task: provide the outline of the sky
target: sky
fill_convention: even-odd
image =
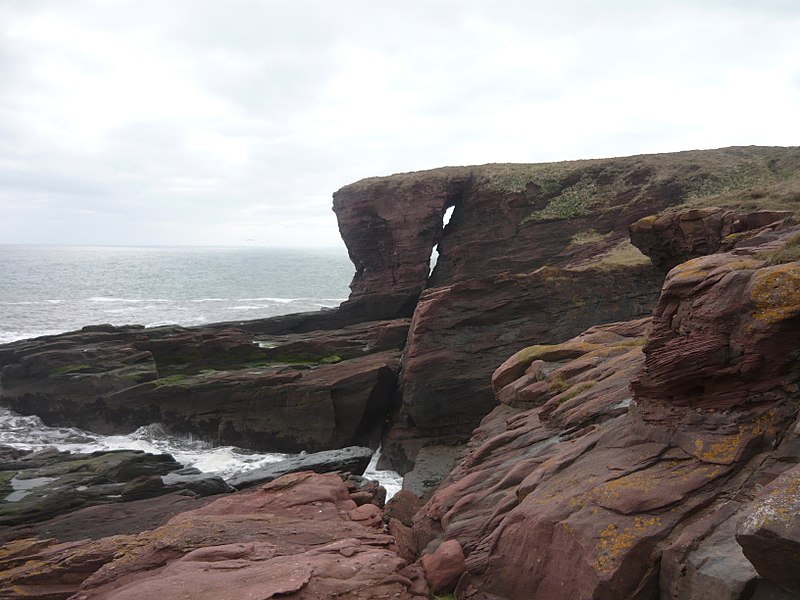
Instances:
[[[341,246],[330,195],[341,186],[366,177],[455,165],[566,160],[740,145],[799,145],[800,133],[800,0],[519,0],[315,0],[0,0],[0,244]]]

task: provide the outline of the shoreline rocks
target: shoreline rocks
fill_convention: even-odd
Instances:
[[[793,228],[800,161],[799,149],[734,148],[712,151],[540,165],[484,165],[364,180],[336,192],[334,209],[356,270],[350,298],[339,310],[199,328],[98,327],[0,347],[2,402],[53,421],[113,432],[156,421],[205,438],[275,451],[384,445],[385,461],[410,474],[409,485],[426,497],[426,503],[407,491],[382,512],[380,489],[356,476],[289,473],[270,482],[242,479],[249,489],[206,499],[196,495],[215,488],[185,472],[137,478],[128,498],[168,489],[163,478],[186,489],[143,500],[85,507],[44,522],[12,526],[0,556],[0,589],[17,597],[102,598],[174,597],[176,589],[215,599],[245,592],[270,597],[426,598],[431,591],[472,599],[759,598],[796,597],[797,535],[795,472],[800,459],[798,340],[800,336],[800,229]],[[76,539],[79,524],[95,518],[99,529],[94,539]],[[427,259],[437,243],[440,260],[431,272]],[[37,470],[31,489],[49,484]],[[132,522],[154,507],[137,531]],[[452,220],[444,227],[442,215],[453,206]]]

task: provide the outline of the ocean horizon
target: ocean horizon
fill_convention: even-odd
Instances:
[[[254,319],[336,307],[347,298],[354,269],[344,248],[284,248],[241,246],[160,246],[30,245],[0,244],[0,272],[5,273],[0,283],[0,343],[76,330],[88,325],[109,323],[114,325],[137,324],[152,326],[171,324],[193,326],[211,323]]]
[[[219,322],[258,319],[284,314],[334,308],[347,298],[354,268],[343,249],[222,247],[216,246],[108,246],[0,245],[0,272],[5,273],[0,283],[0,345],[27,338],[61,333],[100,323],[154,325],[174,324],[188,326]],[[125,435],[106,436],[70,427],[47,427],[38,417],[19,415],[0,407],[0,444],[20,449],[38,450],[50,447],[75,452],[128,449],[171,454],[185,465],[227,478],[291,456],[277,453],[261,453],[229,446],[221,446],[171,433],[155,423]],[[381,481],[391,495],[400,489],[402,478],[394,472],[377,470],[377,453],[366,475]]]

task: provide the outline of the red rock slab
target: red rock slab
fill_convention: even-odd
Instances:
[[[404,585],[393,578],[406,563],[397,554],[389,550],[365,546],[358,540],[344,540],[289,556],[278,556],[273,545],[264,543],[234,544],[208,547],[193,551],[163,568],[129,582],[118,580],[109,585],[81,591],[74,596],[74,600],[138,600],[144,598],[182,599],[188,597],[200,600],[238,600],[244,598],[273,598],[310,599],[339,597],[367,599],[411,598]]]
[[[289,475],[250,491],[227,495],[201,508],[178,515],[156,529],[133,535],[123,535],[59,544],[46,540],[17,540],[4,546],[1,553],[0,590],[14,592],[18,598],[85,598],[148,597],[183,598],[184,589],[208,598],[225,598],[237,592],[236,580],[250,593],[295,598],[343,597],[348,598],[412,598],[409,588],[414,583],[398,573],[407,563],[396,552],[392,537],[352,521],[347,514],[357,508],[343,480],[335,474],[321,475],[306,472]],[[372,507],[380,520],[380,509],[370,504],[360,508]]]

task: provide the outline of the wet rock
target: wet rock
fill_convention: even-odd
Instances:
[[[202,475],[179,475],[174,473],[183,467],[169,455],[155,455],[137,451],[121,450],[117,451],[102,451],[86,454],[46,451],[28,454],[5,464],[6,470],[0,472],[0,525],[9,526],[48,519],[83,506],[105,502],[122,502],[161,495],[180,490],[199,495],[220,493],[231,490],[221,479]]]
[[[405,339],[407,320],[358,324],[335,331],[320,331],[313,334],[290,333],[283,337],[230,328],[126,327],[77,332],[12,343],[0,349],[0,383],[3,389],[1,402],[20,413],[39,415],[47,425],[76,426],[100,433],[127,433],[141,426],[159,422],[172,431],[222,443],[275,452],[315,451],[357,444],[377,444],[399,371],[399,350]]]
[[[268,482],[288,474],[303,471],[312,471],[318,473],[345,472],[357,475],[362,475],[370,462],[373,452],[371,449],[362,447],[348,447],[340,449],[315,453],[294,457],[237,475],[229,479],[227,483],[237,489],[243,489],[255,485]]]
[[[413,469],[404,475],[403,482],[403,491],[407,491],[420,498],[427,499],[452,469],[457,459],[464,449],[463,445],[456,446],[426,446],[418,452]]]

